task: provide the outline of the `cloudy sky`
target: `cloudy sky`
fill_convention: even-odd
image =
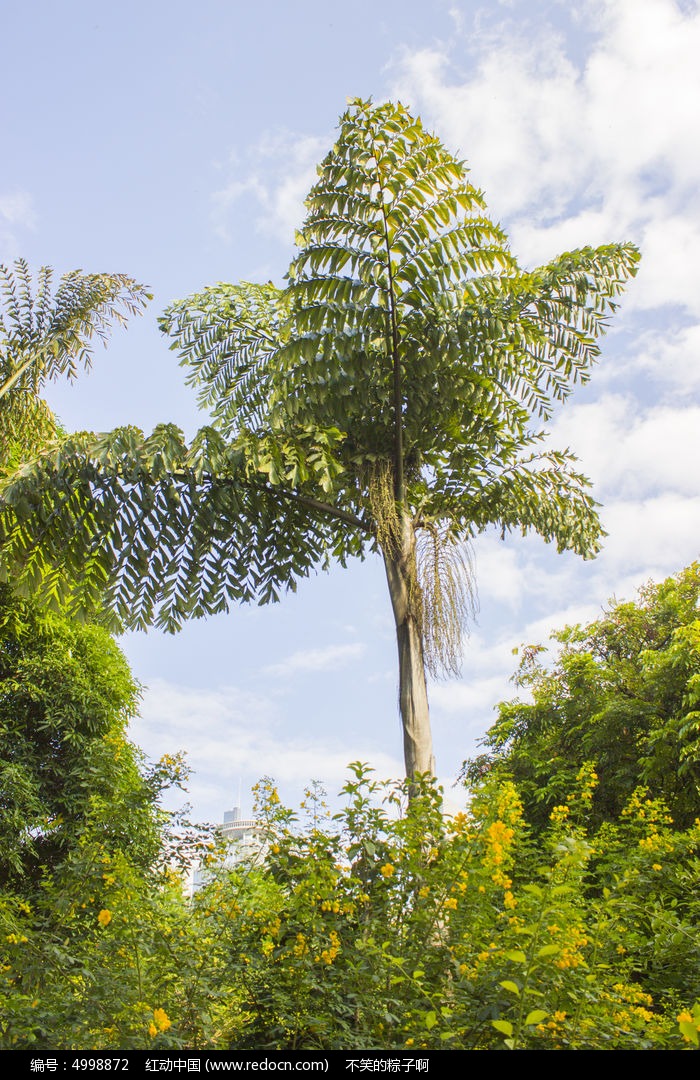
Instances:
[[[642,265],[605,340],[603,356],[591,379],[553,420],[553,443],[573,448],[594,484],[608,538],[603,553],[592,563],[556,554],[536,538],[484,536],[474,545],[480,612],[465,644],[463,678],[430,687],[438,772],[447,789],[493,718],[495,703],[511,695],[516,646],[541,641],[565,622],[593,620],[611,597],[632,598],[640,583],[672,574],[698,556],[700,529],[700,137],[700,8],[689,0],[534,0],[355,0],[351,6],[326,0],[199,0],[124,0],[119,4],[35,0],[19,5],[3,0],[0,262],[23,256],[34,266],[122,272],[150,285],[155,297],[147,313],[96,355],[94,370],[72,387],[55,386],[49,398],[68,428],[97,430],[174,420],[190,434],[204,421],[155,322],[165,305],[218,280],[282,280],[316,164],[328,149],[348,96],[401,99],[471,168],[472,180],[485,191],[491,215],[505,226],[521,264],[531,267],[573,247],[632,239],[642,249]],[[314,578],[277,606],[241,610],[190,626],[178,635],[128,635],[122,642],[145,695],[132,735],[151,757],[185,749],[194,772],[189,793],[196,819],[217,819],[242,796],[244,812],[250,809],[249,786],[264,773],[275,776],[286,799],[296,801],[311,778],[337,792],[349,761],[366,760],[383,776],[400,776],[402,768],[394,631],[381,565],[374,560]]]

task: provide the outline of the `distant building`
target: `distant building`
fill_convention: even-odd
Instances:
[[[264,846],[262,829],[259,823],[253,819],[242,818],[240,807],[235,807],[231,810],[224,812],[223,823],[216,825],[216,832],[228,842],[226,852],[221,866],[230,869],[245,861],[250,861]],[[191,882],[191,895],[195,893],[211,880],[213,870],[200,864],[193,872]]]

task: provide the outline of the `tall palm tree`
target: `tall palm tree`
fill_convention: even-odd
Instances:
[[[178,627],[187,619],[227,609],[230,601],[267,603],[317,568],[377,551],[384,561],[397,636],[406,775],[435,771],[425,675],[456,670],[472,588],[467,542],[487,528],[530,530],[587,558],[597,551],[601,528],[586,481],[569,452],[542,448],[545,421],[589,371],[599,351],[598,338],[639,258],[633,245],[617,244],[571,252],[532,272],[519,267],[501,228],[486,217],[483,196],[468,180],[466,168],[402,106],[357,100],[341,118],[337,140],[320,167],[285,285],[218,285],[171,307],[161,321],[212,418],[188,446],[178,428],[164,424],[147,437],[133,428],[69,439],[55,456],[26,469],[6,488],[0,530],[6,567],[49,597],[60,597],[72,578],[75,607],[100,594],[127,625]]]

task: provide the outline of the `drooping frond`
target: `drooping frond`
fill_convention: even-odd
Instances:
[[[590,494],[590,481],[576,469],[576,458],[568,451],[547,450],[539,452],[527,452],[527,447],[536,439],[519,446],[512,445],[509,452],[488,461],[484,458],[468,471],[461,472],[456,457],[451,471],[438,477],[425,503],[426,512],[450,523],[458,534],[466,538],[474,537],[494,525],[504,534],[513,531],[538,533],[545,541],[555,543],[558,551],[571,550],[587,559],[598,553],[604,532],[597,513],[597,504]]]
[[[468,543],[457,538],[445,528],[433,523],[427,523],[418,531],[416,547],[416,579],[425,665],[428,671],[436,678],[461,675],[463,645],[469,622],[474,616],[478,608],[474,568]]]
[[[37,591],[49,603],[60,603],[79,615],[105,604],[126,627],[162,626],[174,631],[187,619],[227,610],[231,601],[267,603],[334,556],[340,559],[359,554],[370,537],[359,520],[306,492],[330,490],[337,470],[333,436],[308,432],[305,439],[254,438],[249,432],[236,442],[226,442],[215,428],[203,428],[189,447],[174,425],[162,425],[147,438],[135,428],[123,428],[102,437],[77,435],[18,472],[4,490],[0,516],[0,544],[4,553],[3,573],[26,591]]]

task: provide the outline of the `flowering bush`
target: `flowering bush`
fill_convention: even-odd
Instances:
[[[439,790],[428,783],[409,801],[407,784],[378,782],[366,767],[357,763],[344,790],[346,809],[330,819],[316,790],[305,800],[310,822],[302,827],[269,782],[260,785],[258,812],[268,842],[256,862],[215,872],[216,852],[211,852],[212,880],[190,903],[179,875],[168,870],[149,878],[94,840],[30,903],[6,894],[0,908],[3,1046],[63,1047],[322,1048],[598,1049],[695,1048],[699,1037],[700,952],[697,880],[700,823],[676,831],[664,804],[637,788],[616,821],[590,828],[595,769],[586,764],[535,844],[524,819],[518,789],[511,783],[483,782],[462,814],[445,815]]]

